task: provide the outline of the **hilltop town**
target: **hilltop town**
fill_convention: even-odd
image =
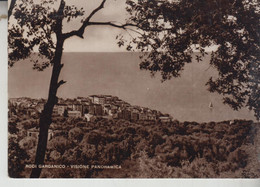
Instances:
[[[122,119],[134,122],[141,121],[152,122],[150,121],[171,122],[173,118],[168,114],[162,114],[161,112],[144,107],[137,106],[133,106],[126,102],[120,99],[116,96],[106,95],[91,95],[87,97],[78,97],[74,99],[64,99],[60,98],[57,103],[54,107],[53,112],[53,116],[62,116],[70,118],[80,118],[84,119],[88,121],[94,121],[98,118],[115,119]],[[33,99],[25,97],[19,98],[13,98],[9,99],[9,117],[16,115],[17,106],[24,108],[29,115],[35,115],[41,113],[44,107],[46,100],[42,99]]]

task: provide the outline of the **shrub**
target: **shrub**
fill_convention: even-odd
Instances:
[[[72,141],[81,142],[84,135],[82,129],[78,127],[74,127],[76,128],[71,129],[68,134],[69,135],[69,139]]]
[[[173,172],[173,168],[164,163],[159,160],[158,157],[150,158],[145,152],[141,152],[139,155],[141,156],[138,159],[138,164],[139,166],[138,171],[136,171],[132,177],[141,178],[170,178]]]
[[[61,136],[58,136],[53,138],[49,141],[48,146],[48,150],[52,151],[56,150],[57,151],[62,155],[64,154],[64,152],[72,146],[71,142],[65,138]]]
[[[36,144],[36,140],[38,140],[34,137],[27,137],[23,138],[23,139],[19,141],[19,145],[22,149],[27,150],[29,150],[35,148]]]

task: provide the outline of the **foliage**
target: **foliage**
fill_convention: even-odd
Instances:
[[[33,150],[31,149],[35,148],[36,144],[36,138],[34,137],[24,137],[20,142],[19,140],[19,145],[22,149],[27,150]]]
[[[61,154],[62,156],[66,150],[66,149],[71,147],[71,142],[64,137],[62,136],[57,136],[52,139],[50,141],[48,145],[49,149],[51,150],[55,150]]]
[[[12,137],[11,136],[8,140],[8,172],[9,176],[13,178],[17,178],[24,177],[22,173],[24,171],[24,167],[25,161],[28,157],[28,155],[25,150],[20,147],[16,139]]]
[[[127,0],[127,10],[130,15],[128,22],[134,25],[140,30],[141,36],[133,39],[129,44],[135,44],[137,49],[150,53],[145,53],[146,58],[142,58],[141,69],[149,70],[153,75],[157,72],[161,73],[163,81],[174,77],[178,77],[183,69],[186,63],[190,63],[194,49],[201,53],[195,57],[199,63],[206,53],[207,47],[216,46],[216,50],[211,52],[211,58],[210,62],[211,66],[217,69],[219,73],[218,77],[211,77],[207,84],[210,92],[216,92],[223,95],[224,103],[229,104],[235,111],[243,106],[247,106],[254,111],[256,118],[259,119],[260,115],[259,111],[260,103],[259,99],[260,71],[259,66],[260,52],[259,39],[260,19],[259,2],[254,0],[250,1],[244,0],[226,0],[214,1],[208,0],[204,1],[196,0],[191,1],[187,0],[179,0],[175,1],[163,0],[162,1],[152,0],[137,1]]]
[[[260,176],[258,169],[259,165],[257,158],[257,149],[259,142],[259,124],[255,124],[251,121],[238,120],[230,121],[202,123],[173,121],[167,124],[165,123],[144,125],[123,120],[101,120],[97,122],[79,122],[69,121],[68,117],[64,123],[62,119],[57,118],[53,131],[54,137],[49,141],[45,160],[45,164],[86,165],[121,165],[122,169],[111,170],[93,169],[74,169],[70,168],[60,169],[44,169],[42,177],[129,177],[140,178],[147,177],[174,178],[178,177],[185,178],[192,178],[245,177],[255,178]],[[22,151],[26,152],[29,158],[23,158],[17,163],[22,170],[17,171],[17,175],[24,175],[22,171],[29,172],[29,168],[24,170],[24,162],[29,162],[35,156],[30,149],[33,147],[31,137],[25,137],[28,135],[17,132],[21,147],[18,145]],[[13,154],[17,154],[20,149],[12,149]],[[18,123],[17,128],[20,132],[22,123]]]
[[[9,64],[10,68],[17,60],[24,59],[31,55],[36,48],[38,52],[38,59],[31,59],[34,63],[34,69],[41,71],[48,67],[49,65],[54,63],[54,58],[56,46],[56,41],[55,34],[58,32],[60,25],[59,21],[64,19],[70,22],[71,20],[83,15],[84,11],[74,6],[70,6],[64,5],[64,8],[62,12],[58,12],[61,10],[53,8],[57,6],[57,0],[51,0],[35,2],[28,0],[16,1],[13,15],[17,23],[9,25],[9,33],[8,42],[10,51],[9,54]],[[61,3],[65,3],[63,0]]]
[[[8,132],[12,134],[16,134],[19,130],[17,127],[17,124],[14,122],[9,122],[8,125]]]

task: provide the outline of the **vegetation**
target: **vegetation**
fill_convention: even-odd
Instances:
[[[228,177],[253,178],[260,177],[259,164],[257,157],[259,153],[259,125],[249,121],[241,120],[203,123],[174,121],[167,123],[144,123],[140,122],[136,123],[124,120],[116,120],[100,119],[95,122],[87,122],[82,119],[64,118],[63,116],[54,118],[53,130],[54,134],[48,143],[45,160],[45,165],[65,165],[67,168],[43,169],[41,177],[64,177],[68,178],[85,177],[126,177],[143,178],[150,177],[154,178],[181,177],[209,178]],[[35,137],[28,137],[28,135],[24,130],[25,122],[21,121],[16,124],[10,122],[9,126],[13,125],[18,129],[18,133],[10,128],[9,148],[9,172],[11,176],[30,177],[31,168],[25,168],[26,164],[32,164],[35,156],[35,146],[37,141]],[[84,165],[121,166],[121,168],[108,169],[88,168],[70,168],[74,165]]]
[[[211,54],[210,65],[219,72],[218,76],[211,77],[207,83],[209,91],[223,95],[223,101],[235,110],[245,106],[254,111],[256,118],[260,119],[260,102],[259,98],[260,94],[259,88],[260,82],[259,56],[260,52],[259,34],[260,18],[260,2],[255,0],[220,0],[216,1],[208,0],[200,1],[202,0],[161,0],[163,1],[151,0],[137,1],[127,0],[128,5],[127,10],[130,15],[129,22],[136,26],[143,31],[141,37],[134,38],[129,44],[122,39],[122,43],[126,43],[130,49],[133,43],[142,51],[150,51],[144,55],[140,68],[149,70],[153,76],[157,72],[161,73],[163,81],[171,78],[180,76],[185,64],[192,62],[192,55],[195,49],[201,53],[195,57],[199,63],[207,53],[206,48],[214,46],[217,50],[212,50]]]

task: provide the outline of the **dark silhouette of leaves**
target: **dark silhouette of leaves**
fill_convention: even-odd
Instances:
[[[127,10],[130,15],[128,22],[137,26],[139,30],[143,30],[141,37],[134,38],[132,42],[136,45],[136,49],[143,51],[149,51],[143,59],[140,65],[141,69],[149,70],[152,74],[160,72],[164,81],[173,77],[178,77],[186,64],[191,62],[191,56],[195,49],[201,53],[195,57],[198,62],[202,61],[202,57],[206,54],[205,48],[213,45],[217,47],[216,51],[212,51],[210,64],[218,70],[220,76],[210,78],[207,84],[211,92],[216,92],[223,95],[224,103],[229,104],[235,111],[246,105],[254,111],[257,119],[260,117],[259,113],[260,93],[259,94],[260,74],[259,57],[260,51],[259,40],[260,19],[259,1],[231,0],[224,0],[214,1],[208,0],[204,1],[196,0],[191,1],[185,0],[174,1],[162,0],[161,1],[151,0],[137,1],[127,0]]]

